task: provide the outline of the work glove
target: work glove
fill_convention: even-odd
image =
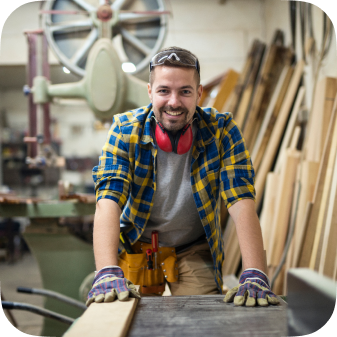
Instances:
[[[126,301],[130,297],[140,298],[140,294],[136,289],[132,282],[124,278],[124,274],[121,268],[114,266],[106,267],[100,270],[96,275],[94,279],[92,288],[88,294],[88,298],[86,302],[87,307],[94,302],[98,303],[103,302],[110,302],[114,301],[117,297],[119,301]]]
[[[234,298],[234,305],[252,307],[256,305],[256,299],[259,306],[267,306],[271,304],[275,305],[279,303],[279,301],[274,293],[270,290],[269,280],[266,274],[261,271],[257,269],[250,268],[245,270],[241,275],[239,281],[239,285],[229,290],[225,297],[224,302],[233,302]]]

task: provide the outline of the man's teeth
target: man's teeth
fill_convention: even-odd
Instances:
[[[166,113],[173,116],[181,115],[183,112],[179,112],[169,111],[165,111],[165,113]]]

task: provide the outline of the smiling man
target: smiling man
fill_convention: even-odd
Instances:
[[[163,293],[166,281],[173,295],[197,295],[222,293],[222,267],[224,260],[224,250],[220,222],[220,198],[222,198],[235,223],[245,269],[240,278],[239,285],[228,292],[224,301],[247,306],[277,304],[278,300],[270,290],[268,278],[265,274],[265,267],[262,237],[258,218],[255,209],[254,169],[242,135],[230,113],[219,113],[213,108],[202,109],[198,105],[202,92],[200,81],[200,66],[197,57],[185,49],[171,46],[155,55],[150,64],[150,82],[147,87],[151,105],[115,116],[98,165],[93,170],[97,202],[94,226],[94,251],[97,271],[87,303],[120,300],[125,300],[130,296],[140,297],[133,284],[139,284],[142,295],[159,295]],[[128,228],[120,240],[120,225]]]

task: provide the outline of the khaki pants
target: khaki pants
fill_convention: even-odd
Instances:
[[[173,296],[204,295],[219,294],[215,281],[214,275],[213,262],[209,246],[207,242],[202,244],[196,245],[181,253],[177,254],[178,269],[179,273],[179,278],[178,282],[170,283],[169,284],[170,289]]]

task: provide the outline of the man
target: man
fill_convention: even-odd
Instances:
[[[255,209],[254,170],[242,136],[230,113],[221,114],[211,108],[203,109],[197,106],[202,93],[199,62],[195,55],[182,48],[170,47],[156,54],[150,64],[150,82],[147,89],[151,102],[149,106],[115,116],[98,166],[94,168],[93,173],[96,189],[97,204],[94,225],[94,251],[97,271],[87,303],[118,300],[125,300],[130,296],[140,296],[128,278],[132,278],[136,284],[144,282],[143,293],[151,287],[153,250],[147,249],[148,266],[144,266],[134,261],[145,257],[139,245],[150,247],[152,232],[157,231],[159,236],[159,245],[163,250],[168,247],[172,254],[171,270],[178,270],[178,274],[168,278],[170,288],[173,295],[193,295],[222,293],[222,268],[224,253],[220,223],[220,197],[222,197],[235,223],[245,270],[240,277],[240,284],[228,292],[224,301],[247,306],[277,304],[278,300],[270,290],[268,278],[265,274],[263,243],[259,222]],[[120,234],[120,224],[127,224],[131,227],[126,233],[126,237],[139,254],[126,254],[119,242]],[[161,259],[162,268],[164,273],[169,261]]]

